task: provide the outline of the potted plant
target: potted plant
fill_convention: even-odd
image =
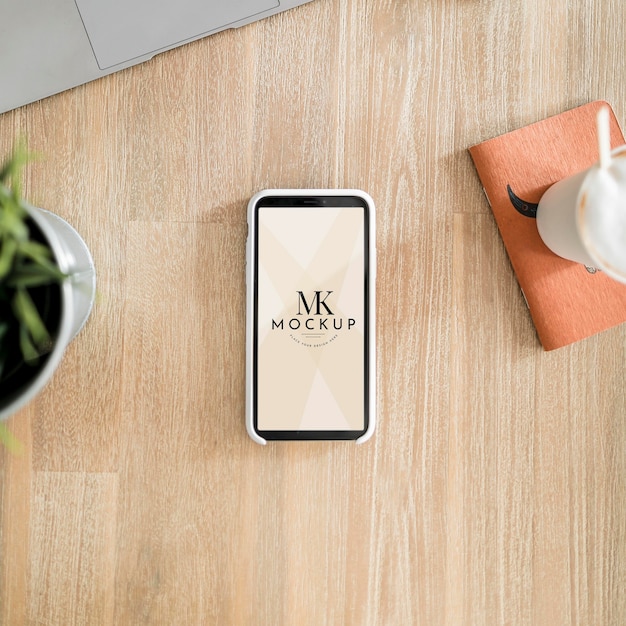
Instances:
[[[57,216],[43,209],[33,207],[21,198],[19,173],[29,157],[23,147],[18,147],[0,168],[0,422],[22,407],[40,391],[49,380],[60,362],[66,347],[82,327],[91,312],[95,293],[95,272],[92,257],[83,240],[69,224]]]

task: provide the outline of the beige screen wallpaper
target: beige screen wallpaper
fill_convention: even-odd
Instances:
[[[360,207],[261,207],[258,214],[258,362],[257,413],[259,430],[360,430],[364,429],[365,359],[364,209]]]

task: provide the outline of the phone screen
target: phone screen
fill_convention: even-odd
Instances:
[[[357,439],[368,427],[368,363],[369,217],[367,204],[359,197],[329,197],[323,199],[265,198],[256,206],[254,316],[254,408],[255,430],[266,439]]]

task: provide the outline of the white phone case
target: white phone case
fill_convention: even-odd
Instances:
[[[355,443],[363,443],[371,437],[375,429],[377,408],[376,399],[376,288],[376,229],[375,206],[372,198],[364,191],[352,189],[268,189],[259,192],[250,199],[247,210],[248,232],[246,247],[246,282],[247,300],[246,323],[246,425],[249,436],[257,443],[264,445],[268,442],[255,431],[253,421],[254,394],[253,377],[253,360],[252,355],[254,331],[254,278],[255,272],[254,235],[256,227],[254,209],[259,200],[264,197],[317,196],[354,196],[362,198],[369,206],[370,223],[369,232],[369,296],[368,300],[369,312],[368,338],[369,354],[369,419],[367,431],[357,439]]]

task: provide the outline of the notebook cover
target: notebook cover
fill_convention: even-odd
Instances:
[[[598,110],[608,103],[596,101],[476,145],[469,149],[519,283],[524,294],[539,338],[545,350],[551,350],[573,343],[626,321],[626,286],[608,277],[604,273],[558,257],[547,248],[538,234],[535,217],[537,204],[548,187],[561,179],[586,169],[599,159],[598,150],[596,118]],[[624,137],[610,106],[611,147],[624,144]]]

